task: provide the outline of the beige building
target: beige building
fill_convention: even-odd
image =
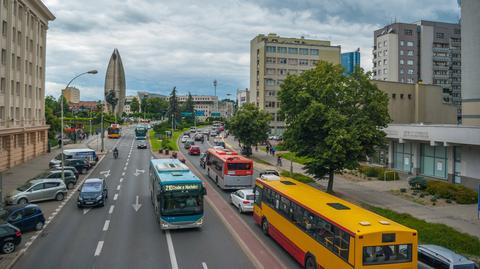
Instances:
[[[0,66],[0,171],[4,170],[26,161],[46,151],[48,138],[47,132],[49,127],[45,124],[44,98],[45,92],[45,57],[48,22],[56,18],[40,0],[23,1],[19,0],[2,0],[0,4],[0,19],[2,32],[0,38],[1,61]]]
[[[262,34],[257,36],[251,41],[250,48],[250,102],[271,114],[272,118],[271,127],[273,133],[283,133],[285,126],[284,120],[277,115],[281,104],[277,101],[277,96],[281,84],[288,74],[297,74],[314,67],[321,60],[330,62],[336,64],[340,64],[340,46],[331,46],[330,41],[312,40],[303,38],[287,38],[272,34],[264,35]]]
[[[76,104],[80,102],[80,90],[74,87],[69,87],[63,90],[63,94],[68,103]]]
[[[197,113],[199,113],[203,115],[204,116],[197,116],[197,120],[203,121],[207,119],[206,118],[210,116],[212,111],[214,111],[215,103],[218,102],[218,97],[214,96],[204,95],[192,95],[192,97],[194,104],[194,108]],[[188,100],[188,95],[177,95],[177,100],[181,103],[186,102],[187,98]]]
[[[451,103],[449,99],[444,98],[442,87],[436,85],[422,84],[413,84],[375,80],[370,81],[388,95],[389,101],[388,110],[393,124],[457,124],[456,112],[456,106]]]

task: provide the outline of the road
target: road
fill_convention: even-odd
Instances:
[[[241,218],[262,241],[265,244],[270,248],[273,252],[282,262],[287,268],[302,268],[289,254],[274,241],[270,237],[266,237],[262,232],[259,226],[255,223],[253,219],[252,214],[241,214]],[[203,177],[213,183],[214,182],[207,178],[205,169],[201,168],[199,164],[199,156],[193,156],[189,155],[187,150],[183,148],[183,145],[179,145],[181,146],[180,150],[188,161],[189,165],[195,167],[194,171],[195,170],[200,172]],[[224,191],[214,184],[211,184],[224,200],[228,202],[230,201],[230,193],[233,191]],[[196,142],[196,145],[199,145],[201,149],[201,152],[205,152],[208,148],[213,147],[213,139],[212,137],[207,141],[206,139],[203,144],[200,142]],[[254,178],[258,177],[261,170],[260,170],[254,166]],[[419,262],[418,269],[431,269],[431,268]],[[233,205],[230,206],[234,207]]]
[[[112,154],[107,154],[89,177],[105,177],[109,188],[109,197],[105,207],[88,209],[77,209],[75,193],[63,208],[15,265],[14,268],[174,268],[255,268],[222,221],[209,205],[205,205],[206,222],[202,228],[195,230],[161,231],[154,217],[148,190],[148,166],[151,155],[150,150],[137,150],[132,129],[126,129],[118,145],[120,155],[119,159],[113,159]],[[137,212],[132,205],[136,203],[137,197],[140,207]]]

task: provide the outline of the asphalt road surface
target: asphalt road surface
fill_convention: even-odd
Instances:
[[[150,150],[137,150],[132,129],[126,129],[118,145],[120,158],[115,160],[110,152],[106,156],[91,174],[89,178],[100,177],[106,178],[109,190],[108,201],[104,207],[88,209],[78,209],[76,205],[76,194],[67,202],[63,208],[15,265],[14,268],[155,268],[187,269],[192,268],[254,268],[252,263],[229,232],[221,220],[206,202],[205,207],[206,220],[202,229],[162,231],[155,219],[148,189],[148,167],[151,156]],[[133,206],[137,201],[141,206],[137,212]]]

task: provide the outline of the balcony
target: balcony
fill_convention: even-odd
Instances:
[[[449,52],[449,48],[447,46],[446,48],[442,47],[433,47],[433,52],[442,52],[446,53]]]
[[[434,56],[431,58],[435,61],[448,62],[450,61],[450,57],[446,56]]]
[[[433,77],[435,79],[449,79],[449,75],[447,74],[435,74],[434,72]]]
[[[456,47],[460,48],[461,46],[461,42],[459,41],[450,41],[450,46],[452,47]]]
[[[451,69],[456,70],[461,70],[461,65],[453,65],[452,64]]]
[[[437,65],[433,64],[433,70],[449,70],[449,66],[445,65]]]

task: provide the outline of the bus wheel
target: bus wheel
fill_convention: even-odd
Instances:
[[[262,223],[261,227],[264,234],[268,236],[268,227],[269,229],[268,224],[269,226],[268,222],[266,218],[265,217],[262,221]]]
[[[314,257],[310,255],[307,255],[305,262],[305,264],[304,268],[307,269],[317,269],[317,266],[316,261]]]

